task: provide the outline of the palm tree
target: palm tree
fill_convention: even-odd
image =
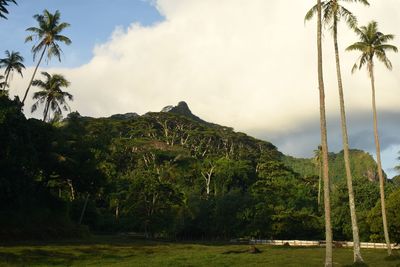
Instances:
[[[5,68],[4,75],[5,73],[5,78],[4,85],[0,88],[7,89],[5,88],[10,86],[8,81],[10,73],[17,71],[23,78],[22,69],[26,69],[23,63],[24,59],[20,54],[21,53],[12,51],[11,54],[9,50],[5,51],[6,57],[7,58],[0,59],[0,68]]]
[[[313,162],[316,167],[316,168],[318,171],[318,178],[319,176],[318,185],[318,196],[317,198],[318,210],[321,202],[320,200],[321,198],[321,192],[322,180],[321,182],[322,176],[322,147],[318,145],[318,149],[314,150],[314,155]]]
[[[62,51],[58,43],[58,42],[62,42],[67,45],[71,44],[71,40],[67,37],[60,34],[64,29],[70,26],[70,24],[63,22],[62,24],[60,21],[60,13],[58,10],[53,14],[48,11],[49,10],[44,10],[42,15],[38,14],[34,15],[34,19],[38,22],[38,27],[31,27],[25,30],[34,33],[26,38],[25,42],[33,41],[33,39],[37,39],[38,43],[32,47],[32,52],[35,60],[38,53],[42,52],[41,53],[39,60],[34,71],[31,79],[22,101],[23,105],[27,96],[35,76],[38,68],[41,62],[46,51],[47,51],[47,59],[50,60],[54,56],[58,58],[61,62],[61,55]]]
[[[397,165],[397,167],[396,165],[394,169],[398,172],[400,173],[400,165]],[[400,160],[400,156],[396,159]],[[400,155],[400,152],[399,153]]]
[[[330,181],[329,177],[328,154],[327,131],[326,121],[325,100],[325,94],[323,74],[322,53],[322,5],[321,0],[317,0],[317,6],[316,4],[317,14],[317,50],[318,58],[317,56],[318,70],[319,98],[320,108],[320,122],[321,138],[322,160],[322,172],[324,184],[324,199],[325,221],[326,252],[325,257],[325,266],[329,267],[333,265],[332,246],[332,232],[331,219],[330,196]]]
[[[391,255],[391,248],[387,224],[384,187],[384,179],[382,171],[379,137],[378,132],[375,90],[374,63],[374,58],[376,58],[383,63],[390,70],[392,69],[392,65],[386,54],[387,51],[397,52],[398,51],[397,47],[386,43],[389,41],[394,39],[394,35],[390,34],[386,35],[378,31],[378,23],[372,20],[368,25],[355,29],[356,34],[359,36],[359,41],[349,46],[346,50],[349,51],[358,51],[362,53],[353,67],[352,72],[354,72],[357,68],[360,69],[366,64],[368,74],[371,80],[372,96],[373,122],[375,144],[376,146],[376,155],[378,167],[378,173],[380,184],[380,191],[382,215],[383,224],[385,239],[387,244],[388,254]]]
[[[322,12],[325,25],[329,25],[333,33],[334,48],[335,54],[336,67],[339,97],[341,119],[342,139],[344,154],[344,159],[349,199],[349,203],[352,226],[354,259],[354,262],[363,262],[360,246],[359,231],[357,220],[351,171],[350,160],[349,146],[346,117],[344,98],[340,61],[338,39],[338,24],[342,18],[344,19],[348,26],[352,29],[356,28],[357,22],[357,18],[347,9],[340,4],[340,0],[328,0],[322,2]],[[315,15],[317,7],[313,6],[306,15],[305,20],[310,20]],[[346,2],[358,2],[368,6],[369,4],[367,0],[346,0]]]
[[[1,89],[5,84],[6,83],[2,80],[4,80],[4,76],[2,75],[0,75],[0,96],[8,93],[6,92],[8,91]]]
[[[9,14],[7,7],[10,4],[8,3],[13,3],[17,5],[17,2],[14,0],[0,0],[0,18],[8,19],[7,18],[5,14]]]
[[[69,111],[70,108],[66,101],[66,98],[71,101],[73,100],[73,96],[69,93],[65,92],[60,89],[63,87],[67,87],[71,84],[65,79],[65,77],[59,74],[50,75],[50,74],[46,72],[42,72],[42,75],[46,77],[46,81],[38,80],[33,81],[33,85],[41,88],[42,90],[34,93],[33,99],[37,100],[32,107],[31,112],[35,112],[40,105],[45,103],[43,114],[43,121],[50,121],[51,119],[50,113],[52,112],[56,116],[62,115],[62,110]]]

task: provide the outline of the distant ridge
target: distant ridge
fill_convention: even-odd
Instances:
[[[131,112],[130,113],[120,114],[115,114],[111,116],[110,117],[110,118],[115,119],[120,119],[122,120],[135,118],[140,117],[137,113]]]

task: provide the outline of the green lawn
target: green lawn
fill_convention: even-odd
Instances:
[[[238,245],[211,243],[168,243],[132,240],[114,237],[98,237],[84,241],[36,243],[29,243],[9,244],[0,246],[0,266],[164,266],[245,266],[323,266],[324,248],[307,248],[256,246],[261,250],[261,254],[251,254],[247,252],[249,245]],[[385,259],[387,253],[383,250],[363,250],[363,255],[369,267],[400,266],[400,257],[389,260]],[[335,266],[341,266],[352,265],[352,251],[348,249],[334,249],[334,256]]]

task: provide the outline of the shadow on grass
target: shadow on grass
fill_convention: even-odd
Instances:
[[[95,235],[88,238],[65,240],[58,240],[36,241],[27,241],[5,242],[0,241],[0,245],[6,247],[23,247],[30,246],[28,247],[67,246],[74,246],[107,245],[111,245],[115,247],[128,246],[137,246],[143,247],[167,244],[192,245],[198,245],[214,247],[221,246],[249,245],[249,243],[245,243],[241,242],[239,243],[220,240],[206,241],[208,240],[174,240],[152,239],[146,239],[127,236],[111,235]],[[295,246],[290,248],[296,248]]]
[[[5,262],[9,263],[11,262],[15,263],[19,261],[20,257],[19,255],[12,253],[8,253],[0,252],[0,262]]]
[[[48,240],[44,241],[36,240],[26,241],[4,242],[0,241],[0,246],[5,247],[48,247],[81,246],[92,246],[111,245],[115,247],[134,246],[150,246],[166,244],[175,242],[159,240],[149,240],[132,238],[128,237],[112,236],[93,236],[89,238],[78,239],[64,240]]]
[[[226,251],[221,254],[239,254],[248,253],[248,250],[228,250],[230,251]]]
[[[76,258],[73,254],[67,253],[57,252],[37,249],[27,250],[23,250],[19,253],[3,253],[5,252],[0,253],[0,261],[10,264],[16,264],[21,265],[38,263],[48,265],[71,265]]]
[[[356,263],[351,264],[347,265],[343,265],[343,267],[368,267],[369,265],[365,263],[356,262]]]
[[[34,265],[38,264],[48,266],[67,266],[71,265],[76,261],[82,261],[95,258],[96,256],[99,260],[104,259],[114,261],[118,261],[129,258],[135,255],[115,255],[118,249],[98,248],[78,248],[73,251],[79,254],[59,252],[49,250],[37,249],[28,249],[22,250],[18,252],[12,253],[8,253],[0,252],[0,262],[20,266],[25,266]],[[151,251],[150,253],[155,253]]]
[[[387,256],[385,257],[385,261],[400,261],[400,254],[396,252],[396,253],[391,254],[393,255]]]

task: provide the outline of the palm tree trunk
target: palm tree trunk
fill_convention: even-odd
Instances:
[[[374,129],[374,136],[376,148],[376,154],[378,169],[378,173],[380,185],[380,195],[381,201],[382,219],[383,223],[384,235],[387,246],[388,255],[390,256],[392,254],[390,241],[389,236],[387,220],[385,202],[384,180],[381,163],[380,148],[377,120],[376,102],[375,97],[375,80],[374,76],[373,63],[369,61],[369,66],[368,66],[370,74],[371,81],[372,95],[373,119]]]
[[[117,204],[115,210],[115,218],[117,222],[119,219],[119,203],[117,200]]]
[[[42,60],[44,55],[47,48],[47,46],[45,46],[39,60],[37,65],[36,66],[33,74],[28,86],[28,88],[27,88],[22,101],[22,104],[23,106],[26,99],[31,86],[37,71],[40,64]]]
[[[322,53],[322,29],[321,16],[322,11],[321,0],[317,0],[318,17],[317,20],[317,39],[318,61],[318,80],[319,86],[320,108],[320,121],[321,137],[322,155],[323,169],[324,191],[325,224],[326,247],[325,262],[325,267],[331,267],[333,263],[332,246],[332,232],[331,219],[330,196],[330,184],[329,177],[328,154],[327,131],[326,123],[324,83],[323,76]]]
[[[321,182],[322,176],[322,166],[320,161],[319,166],[319,174],[318,189],[318,210],[319,210],[321,202],[321,192],[322,180]]]
[[[48,100],[47,100],[44,112],[44,116],[43,121],[46,122],[46,120],[48,113],[50,105],[50,101]]]
[[[8,80],[9,78],[10,72],[7,72],[7,75],[6,75],[4,84],[3,89],[6,90],[8,84]]]
[[[87,206],[89,197],[89,193],[88,193],[85,199],[84,205],[83,208],[81,212],[80,218],[78,223],[79,225],[82,224],[83,219]]]
[[[339,51],[338,47],[337,30],[337,20],[334,16],[334,22],[333,31],[335,55],[336,63],[337,77],[339,93],[340,107],[341,120],[342,138],[344,154],[344,158],[346,174],[349,199],[349,203],[351,219],[352,226],[353,242],[354,262],[363,262],[363,257],[362,259],[361,252],[359,234],[359,230],[357,220],[355,204],[353,185],[352,180],[352,176],[350,164],[349,147],[347,127],[345,108],[343,88],[341,73]]]

